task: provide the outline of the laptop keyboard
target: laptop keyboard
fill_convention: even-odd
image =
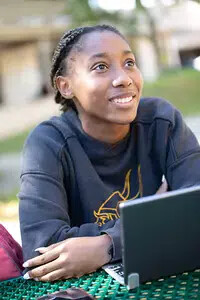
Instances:
[[[124,285],[124,271],[122,262],[117,262],[119,263],[108,264],[103,266],[102,268],[111,276],[121,284]]]

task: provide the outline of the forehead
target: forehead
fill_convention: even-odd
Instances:
[[[94,55],[98,53],[124,53],[124,51],[129,51],[131,50],[129,44],[119,35],[113,32],[109,31],[96,31],[84,34],[80,40],[81,47],[81,51],[89,57]]]

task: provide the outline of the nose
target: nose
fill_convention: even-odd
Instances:
[[[113,88],[114,87],[126,87],[130,86],[133,82],[132,78],[123,70],[122,70],[116,74],[118,75],[114,77],[116,78],[112,81]]]

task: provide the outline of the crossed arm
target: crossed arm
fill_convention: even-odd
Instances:
[[[36,280],[45,281],[53,281],[61,279],[66,279],[72,277],[78,277],[95,271],[103,265],[107,263],[111,260],[111,256],[109,250],[112,244],[112,241],[108,234],[103,234],[99,236],[87,237],[81,237],[69,238],[65,240],[51,245],[47,247],[42,247],[34,250],[39,252],[41,254],[34,258],[29,260],[24,263],[24,267],[33,269],[25,274],[24,278],[27,279],[32,278]],[[165,180],[156,193],[162,193],[167,191],[167,184]],[[117,221],[119,224],[120,220]]]

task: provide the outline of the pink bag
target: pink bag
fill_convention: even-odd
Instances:
[[[22,249],[20,245],[16,242],[10,234],[4,227],[4,226],[0,224],[0,281],[9,279],[17,277],[22,275],[23,268],[22,266],[23,260]]]

